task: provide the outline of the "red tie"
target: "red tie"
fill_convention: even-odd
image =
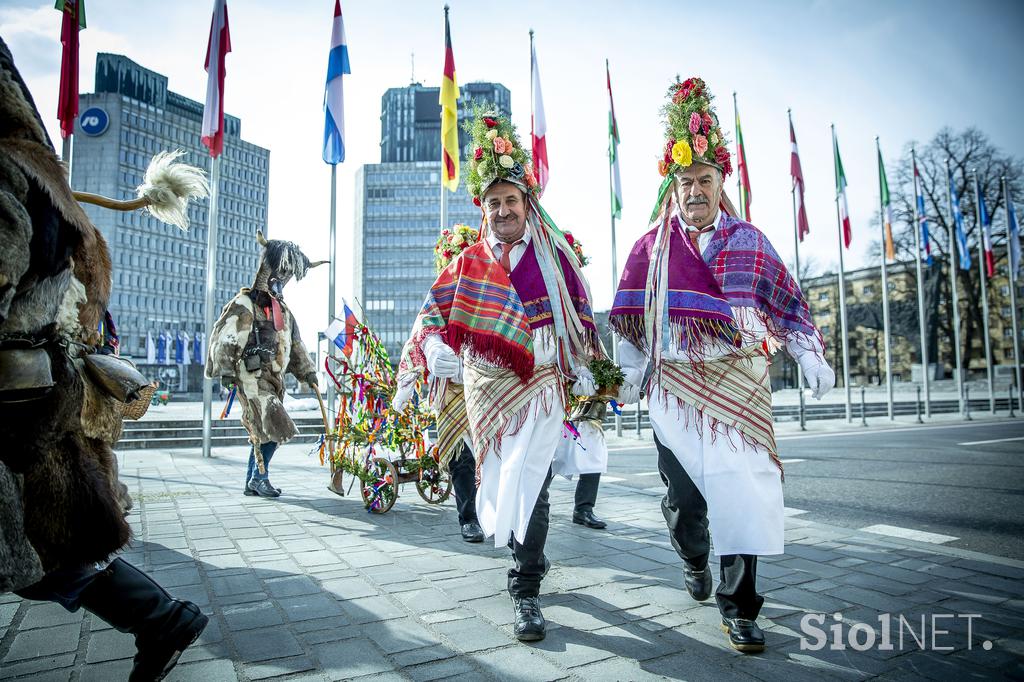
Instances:
[[[510,274],[511,270],[510,258],[511,250],[518,245],[524,243],[524,240],[519,240],[513,243],[507,243],[501,242],[502,252],[499,261],[506,274]]]
[[[699,240],[699,235],[714,231],[715,227],[714,224],[712,224],[700,229],[691,227],[687,229],[687,234],[695,250],[698,254],[701,253],[698,242]]]

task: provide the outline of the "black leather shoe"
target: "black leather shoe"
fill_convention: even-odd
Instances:
[[[472,521],[461,525],[461,534],[464,541],[472,543],[482,543],[485,538],[483,531],[478,522]]]
[[[599,529],[603,529],[607,526],[606,522],[595,516],[590,510],[579,513],[573,513],[573,522],[576,524],[584,525],[590,528]]]
[[[709,565],[705,565],[705,568],[701,571],[696,571],[692,569],[684,563],[684,583],[687,590],[691,597],[699,602],[707,600],[711,594],[713,583],[712,573]]]
[[[546,624],[540,608],[540,602],[539,597],[521,597],[513,595],[512,599],[515,613],[514,634],[519,641],[539,641],[544,639],[546,634]]]
[[[743,653],[757,653],[765,650],[765,640],[764,633],[754,620],[735,618],[723,618],[721,628],[728,636],[731,647]]]
[[[255,480],[255,479],[248,484],[248,488],[261,497],[274,498],[279,497],[281,493],[271,485],[268,479]]]

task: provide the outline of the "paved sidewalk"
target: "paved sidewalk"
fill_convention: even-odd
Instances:
[[[508,550],[462,542],[452,502],[429,506],[407,484],[393,510],[383,516],[365,513],[355,487],[350,497],[338,498],[325,490],[327,475],[307,446],[289,444],[274,457],[274,481],[286,494],[276,501],[241,496],[246,448],[219,449],[214,459],[202,459],[197,450],[127,451],[121,455],[121,474],[136,499],[131,518],[137,539],[125,558],[148,571],[175,595],[198,602],[211,617],[210,625],[169,679],[201,681],[283,679],[434,680],[458,675],[465,679],[526,680],[698,680],[943,679],[1024,678],[1024,563],[802,521],[797,513],[787,518],[787,554],[759,560],[758,587],[767,597],[760,621],[767,631],[769,651],[744,657],[728,648],[713,601],[695,604],[683,590],[680,561],[669,545],[656,491],[603,484],[598,509],[610,521],[607,531],[590,530],[570,523],[573,485],[558,478],[552,485],[552,521],[547,550],[554,565],[542,588],[548,639],[528,646],[511,637],[512,610],[505,590]],[[132,639],[82,611],[71,615],[54,604],[24,603],[12,595],[0,595],[0,679],[125,680],[133,651]],[[859,621],[880,629],[880,614],[890,614],[890,649],[853,650],[849,641],[864,642],[870,637]],[[822,650],[801,650],[801,619],[807,614],[823,614],[817,625],[829,642]],[[832,650],[832,629],[838,624],[845,650]]]

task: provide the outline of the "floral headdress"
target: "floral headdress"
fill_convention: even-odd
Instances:
[[[436,272],[441,273],[462,251],[476,243],[479,239],[479,230],[464,224],[456,224],[450,228],[442,229],[434,249]]]
[[[699,162],[716,167],[727,177],[732,171],[731,158],[716,114],[711,105],[713,98],[702,79],[695,77],[673,84],[668,91],[669,102],[662,109],[665,125],[666,142],[663,157],[659,162],[659,172],[664,178]]]
[[[536,194],[539,188],[527,151],[522,147],[514,127],[508,118],[492,111],[479,108],[474,111],[474,119],[466,123],[465,128],[472,138],[470,157],[467,164],[466,184],[475,204],[479,206],[483,195],[490,186],[499,181],[505,181],[516,185],[525,192]]]

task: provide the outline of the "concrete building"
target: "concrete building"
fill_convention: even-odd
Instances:
[[[75,129],[71,184],[74,188],[120,199],[133,198],[151,157],[159,151],[181,149],[187,152],[182,161],[210,170],[211,159],[199,140],[204,105],[168,90],[166,77],[144,68],[122,55],[100,53],[97,57],[94,93],[80,95],[80,116]],[[114,279],[110,307],[120,331],[123,354],[145,359],[147,334],[183,332],[191,336],[204,331],[207,222],[207,202],[189,207],[191,226],[187,234],[140,211],[121,213],[86,205],[87,213],[108,241],[113,261]],[[215,301],[218,309],[253,278],[260,251],[254,237],[257,229],[266,231],[269,151],[240,139],[240,119],[225,115],[225,143],[221,166],[218,242]]]
[[[381,164],[365,164],[357,170],[355,200],[354,291],[366,321],[383,342],[393,363],[397,365],[402,345],[406,340],[426,294],[435,277],[433,250],[440,228],[440,124],[439,89],[414,84],[404,88],[390,88],[382,98]],[[509,89],[497,83],[471,83],[462,86],[459,110],[460,122],[471,116],[473,103],[488,102],[508,116],[510,109]],[[448,222],[479,225],[481,213],[461,184],[459,190],[448,195]],[[464,147],[468,142],[460,127],[460,142]]]

